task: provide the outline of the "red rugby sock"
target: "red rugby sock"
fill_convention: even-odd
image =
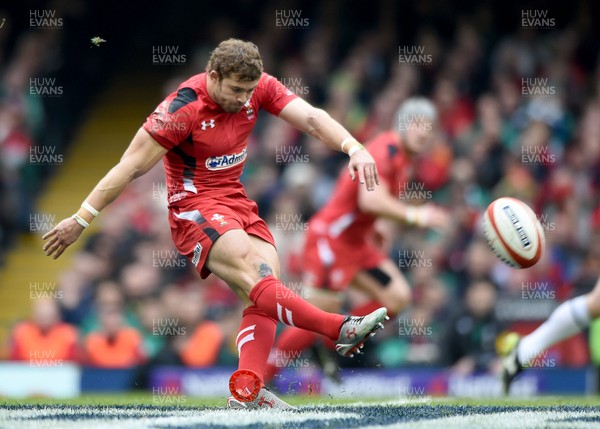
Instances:
[[[292,291],[286,287],[276,278],[271,275],[264,278],[254,286],[250,294],[250,298],[254,304],[270,316],[283,323],[292,326],[304,329],[324,335],[333,340],[337,340],[339,336],[340,327],[346,316],[326,312],[309,303]]]
[[[241,325],[236,340],[236,344],[238,348],[239,358],[238,369],[248,369],[253,371],[260,377],[264,384],[264,375],[267,363],[267,360],[272,348],[275,336],[277,321],[266,314],[256,306],[252,306],[244,309]]]
[[[277,339],[275,347],[268,361],[267,368],[265,372],[265,383],[269,382],[281,368],[286,361],[292,359],[298,359],[302,351],[314,344],[318,337],[316,333],[305,330],[294,328],[288,328],[283,331]]]

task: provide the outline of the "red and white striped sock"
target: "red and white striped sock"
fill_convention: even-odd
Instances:
[[[250,306],[244,310],[241,325],[236,340],[239,357],[238,369],[246,369],[251,370],[257,374],[263,382],[267,363],[267,360],[274,342],[277,321],[255,306]]]
[[[254,304],[270,316],[285,324],[321,334],[333,340],[338,340],[340,328],[346,316],[326,312],[309,303],[303,299],[294,292],[286,287],[277,279],[273,276],[267,276],[254,286],[250,294],[250,298]]]

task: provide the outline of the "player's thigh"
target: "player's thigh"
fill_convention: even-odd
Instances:
[[[274,248],[257,244],[257,238],[253,238],[241,229],[233,229],[224,233],[212,246],[207,259],[207,265],[210,271],[223,280],[233,288],[241,289],[245,294],[249,294],[253,286],[259,282],[262,278],[279,271],[279,266]]]
[[[411,292],[409,284],[403,275],[394,263],[389,259],[384,259],[376,268],[368,270],[362,270],[357,273],[352,282],[351,286],[366,293],[393,312],[397,312],[409,304]]]

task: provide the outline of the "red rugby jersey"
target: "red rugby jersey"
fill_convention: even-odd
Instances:
[[[359,180],[352,181],[346,169],[342,169],[332,195],[328,201],[310,220],[310,227],[314,232],[328,235],[332,238],[338,238],[353,243],[361,240],[372,231],[376,216],[361,211],[358,205],[358,193],[360,184]],[[386,183],[392,195],[399,196],[400,191],[405,185],[412,173],[411,161],[404,150],[398,134],[388,131],[375,136],[366,146],[376,163],[381,181]]]
[[[251,98],[238,113],[227,113],[209,97],[206,86],[206,72],[192,77],[180,85],[178,90],[169,95],[146,120],[143,127],[157,142],[169,150],[164,157],[169,205],[195,196],[206,197],[225,196],[237,194],[245,194],[240,178],[245,163],[247,140],[256,123],[259,110],[263,109],[274,115],[278,115],[285,106],[297,97],[273,76],[263,73]]]

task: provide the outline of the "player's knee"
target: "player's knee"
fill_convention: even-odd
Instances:
[[[411,294],[409,288],[404,287],[400,284],[392,284],[388,296],[386,296],[384,303],[390,314],[397,314],[407,307],[411,304]]]
[[[265,277],[272,276],[278,278],[279,274],[276,267],[272,266],[267,260],[254,249],[250,249],[248,252],[244,253],[243,258],[242,268],[244,272],[246,281],[245,282],[245,287],[249,291]]]

